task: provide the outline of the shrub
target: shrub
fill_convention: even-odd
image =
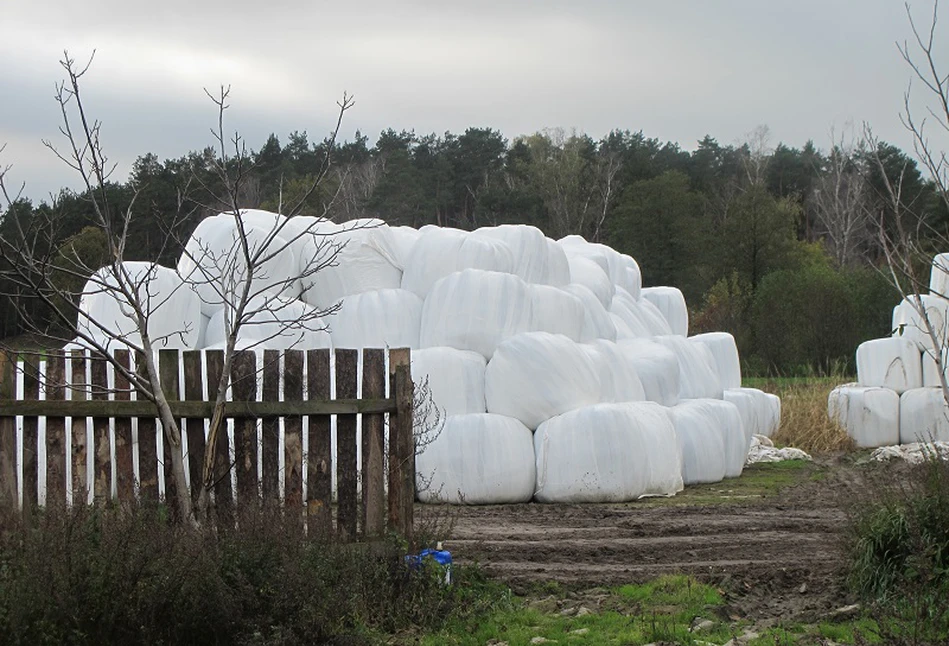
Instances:
[[[299,523],[271,509],[242,515],[235,528],[198,531],[170,523],[163,507],[120,507],[44,510],[0,534],[0,635],[10,644],[158,644],[265,644],[330,643],[342,639],[361,644],[374,634],[388,634],[409,628],[436,629],[451,617],[475,613],[501,595],[474,571],[462,569],[455,572],[456,586],[443,586],[438,571],[408,569],[403,546],[393,539],[366,544],[338,544],[305,537]]]
[[[869,604],[886,643],[945,643],[949,636],[949,610],[945,602],[949,593],[949,465],[934,454],[922,464],[912,468],[904,486],[888,491],[881,499],[865,505],[855,516],[851,549],[850,582],[856,592]]]

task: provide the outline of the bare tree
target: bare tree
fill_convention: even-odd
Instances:
[[[65,149],[43,142],[79,175],[92,213],[90,225],[105,233],[109,262],[104,268],[92,267],[75,253],[67,262],[53,263],[60,224],[55,207],[46,217],[28,219],[17,212],[22,187],[15,193],[8,187],[9,166],[0,171],[0,191],[11,223],[0,236],[0,275],[6,283],[42,302],[62,329],[75,330],[74,344],[111,363],[140,395],[153,403],[171,452],[172,476],[179,491],[187,491],[181,434],[159,377],[156,358],[159,347],[180,347],[196,322],[183,322],[177,329],[159,331],[158,322],[181,292],[194,289],[224,311],[224,368],[219,382],[208,386],[215,403],[202,478],[195,507],[189,495],[178,495],[179,514],[187,521],[197,525],[207,520],[212,485],[225,474],[216,473],[213,458],[224,422],[224,407],[230,382],[230,370],[243,328],[267,323],[269,332],[240,348],[249,349],[282,334],[300,335],[325,328],[324,317],[336,310],[337,304],[308,308],[285,308],[283,293],[293,286],[311,286],[314,275],[334,263],[341,247],[338,227],[328,227],[324,218],[298,216],[309,200],[317,194],[329,173],[334,145],[344,115],[354,100],[344,93],[319,171],[288,206],[270,222],[253,221],[241,207],[246,196],[256,190],[252,176],[253,164],[240,135],[225,136],[225,114],[228,107],[228,88],[210,96],[217,108],[217,126],[212,130],[216,153],[206,160],[212,171],[214,187],[195,173],[194,185],[218,197],[215,203],[201,205],[225,220],[231,237],[222,244],[193,237],[187,245],[178,235],[179,225],[190,213],[173,214],[164,225],[163,245],[184,249],[182,261],[191,269],[170,287],[161,287],[162,277],[173,269],[126,262],[129,231],[142,187],[135,187],[128,207],[118,210],[107,187],[115,166],[108,161],[100,137],[101,124],[88,114],[79,86],[93,59],[82,67],[66,53],[61,63],[67,78],[57,86],[56,100],[61,110]],[[121,322],[97,314],[62,287],[61,274],[88,280],[84,296],[103,295],[118,304]],[[132,370],[115,359],[114,349],[125,348],[140,356],[143,364]],[[295,273],[276,272],[277,259],[292,250],[299,256]],[[67,341],[71,333],[59,332],[60,340]],[[189,202],[179,195],[179,206]]]
[[[846,139],[843,134],[838,138],[831,132],[833,146],[829,154],[826,167],[820,169],[820,176],[809,201],[815,215],[825,229],[827,246],[837,266],[842,267],[853,264],[860,259],[862,249],[871,239],[873,234],[867,181],[855,158],[862,143],[854,143],[853,138]]]
[[[916,325],[932,348],[927,351],[936,365],[944,400],[949,406],[949,384],[946,373],[949,356],[949,335],[945,313],[933,307],[924,294],[927,290],[943,299],[949,298],[949,292],[930,280],[933,270],[949,272],[949,267],[942,269],[933,254],[935,250],[949,250],[949,236],[945,230],[936,229],[928,220],[917,195],[908,194],[906,181],[909,168],[904,164],[902,168],[888,168],[880,154],[880,143],[869,127],[865,127],[865,134],[872,157],[883,183],[882,196],[891,216],[885,217],[883,208],[873,214],[877,222],[878,238],[886,263],[886,271],[889,279],[913,312]],[[912,79],[905,94],[901,122],[913,140],[915,156],[927,174],[938,197],[944,206],[949,208],[949,181],[947,177],[948,160],[946,149],[934,143],[930,133],[935,130],[935,137],[945,137],[949,132],[949,77],[941,67],[936,51],[939,2],[934,0],[930,20],[924,28],[919,27],[907,2],[905,8],[913,36],[912,42],[896,43],[900,54],[912,71]],[[914,106],[913,81],[923,85],[924,116],[919,117],[919,110]]]

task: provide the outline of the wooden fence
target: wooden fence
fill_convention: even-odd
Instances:
[[[408,349],[384,349],[237,352],[233,361],[231,394],[225,407],[229,433],[217,443],[215,474],[222,476],[212,490],[217,513],[232,514],[247,505],[271,504],[299,510],[310,531],[336,534],[344,539],[381,533],[387,527],[404,535],[412,534],[414,487],[413,393]],[[89,503],[104,499],[174,501],[178,495],[196,495],[201,476],[215,388],[224,367],[223,351],[160,351],[159,372],[163,387],[181,427],[189,492],[176,491],[170,461],[163,459],[170,449],[152,403],[140,397],[110,362],[78,352],[15,356],[0,353],[0,504],[27,508],[37,505]],[[126,351],[116,351],[114,359],[133,370],[142,364]]]

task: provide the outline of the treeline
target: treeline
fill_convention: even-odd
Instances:
[[[302,196],[329,156],[329,175],[303,213],[341,220],[374,216],[392,224],[418,227],[429,224],[467,229],[507,223],[530,223],[555,238],[575,233],[632,255],[640,264],[645,285],[675,285],[683,291],[691,309],[692,333],[721,329],[735,334],[749,372],[795,373],[849,366],[859,341],[890,333],[890,309],[899,299],[878,270],[883,259],[878,235],[896,222],[886,186],[899,182],[904,200],[929,230],[944,230],[949,218],[932,185],[923,178],[912,159],[890,144],[833,146],[826,153],[810,142],[801,147],[767,147],[766,133],[760,130],[743,146],[723,145],[707,135],[692,152],[637,132],[615,130],[599,141],[581,133],[548,130],[510,140],[490,128],[469,128],[463,134],[423,135],[386,129],[372,146],[358,131],[352,142],[310,142],[305,132],[292,132],[283,144],[275,134],[250,156],[239,198],[242,207],[282,210]],[[202,218],[223,208],[222,187],[214,171],[216,152],[206,149],[166,162],[149,153],[136,160],[127,182],[106,185],[116,220],[134,201],[125,258],[173,264],[187,235]],[[101,232],[88,228],[90,202],[84,194],[63,191],[52,204],[21,200],[0,220],[0,229],[54,221],[56,234],[47,243],[52,258],[76,254],[93,264],[105,251]],[[14,310],[0,302],[0,338],[18,335],[25,329]],[[32,317],[44,317],[38,303]]]

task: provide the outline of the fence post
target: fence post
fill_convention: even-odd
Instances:
[[[28,510],[39,505],[38,492],[39,477],[38,460],[39,451],[38,436],[39,418],[36,416],[24,417],[23,428],[23,507]],[[24,356],[23,362],[24,400],[38,400],[40,384],[39,379],[40,357],[37,353]]]
[[[413,427],[413,386],[410,367],[411,358],[409,348],[389,350],[390,395],[395,399],[396,412],[390,415],[389,460],[389,518],[390,528],[401,534],[411,541],[414,522],[413,513],[415,482],[415,461]]]
[[[15,417],[0,417],[0,508],[8,509],[12,511],[17,509],[17,475],[15,421]],[[15,354],[0,351],[0,400],[13,400],[15,395]]]
[[[118,500],[122,503],[131,503],[135,497],[135,475],[133,457],[132,419],[128,417],[117,417],[114,422],[115,432],[116,484],[116,492]],[[129,401],[131,394],[131,385],[129,379],[116,367],[114,373],[114,400],[119,401]],[[128,349],[119,349],[114,352],[114,360],[126,371],[131,371],[131,355]]]
[[[380,535],[385,528],[384,453],[384,414],[362,414],[362,475],[363,527],[365,535]],[[363,354],[363,376],[362,395],[363,399],[383,399],[385,395],[385,376],[384,351],[380,349],[364,349]]]
[[[202,485],[202,473],[205,456],[205,420],[197,419],[185,420],[188,450],[187,463],[190,485],[190,492],[193,504],[197,504],[198,494]],[[205,401],[202,379],[202,351],[184,351],[182,357],[184,372],[184,399],[188,401]]]
[[[262,466],[261,481],[261,488],[264,505],[279,506],[279,436],[279,417],[264,417],[262,421],[262,431],[261,462]],[[262,401],[271,402],[277,402],[279,398],[280,364],[279,358],[281,353],[276,350],[263,350],[262,379]]]
[[[356,415],[337,415],[337,533],[345,540],[355,539],[357,528],[357,474]],[[353,349],[335,349],[336,384],[336,399],[355,399],[357,394],[357,367],[358,351]]]
[[[66,501],[66,458],[65,419],[61,417],[46,417],[46,448],[47,460],[46,505],[64,505]],[[44,388],[47,401],[60,401],[65,399],[65,353],[59,350],[50,354],[47,359]]]
[[[180,491],[174,473],[172,451],[181,451],[182,446],[174,447],[169,440],[169,429],[165,429],[163,423],[160,434],[163,447],[163,468],[165,488],[165,502],[172,514],[178,516],[178,496],[189,496],[189,491]],[[180,350],[172,349],[163,349],[158,352],[159,364],[159,377],[162,390],[169,402],[182,400],[179,382],[179,368]],[[181,433],[182,419],[177,417],[176,422]]]
[[[299,520],[302,519],[303,454],[302,433],[302,417],[297,415],[284,417],[285,439],[284,444],[285,458],[284,487],[285,506],[291,516]],[[284,401],[300,402],[303,398],[303,352],[299,350],[287,350],[284,354]]]
[[[94,467],[92,476],[94,500],[100,502],[111,498],[112,484],[112,468],[109,418],[101,417],[93,417],[93,445]],[[91,397],[95,400],[109,400],[109,390],[107,374],[108,366],[106,360],[101,357],[95,357],[91,360],[90,371],[92,388]]]
[[[332,475],[333,464],[331,446],[330,417],[325,415],[309,416],[308,423],[307,487],[307,530],[312,534],[326,537],[330,535],[332,530],[331,499]],[[313,400],[330,398],[330,351],[325,349],[307,351],[307,399]]]
[[[88,483],[87,452],[87,421],[85,417],[73,416],[71,420],[72,454],[72,503],[78,505],[87,505],[89,488]],[[85,350],[74,350],[71,354],[71,383],[70,396],[72,401],[82,401],[88,399],[88,383],[86,375],[86,367],[87,359]]]

